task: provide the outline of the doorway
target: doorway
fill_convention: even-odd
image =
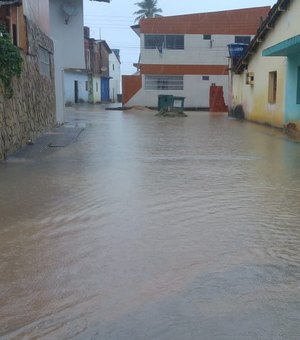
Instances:
[[[79,102],[79,91],[78,82],[76,79],[74,82],[74,102],[77,103]]]

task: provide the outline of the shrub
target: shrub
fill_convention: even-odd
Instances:
[[[20,77],[22,70],[22,57],[19,48],[13,45],[10,35],[8,34],[4,25],[0,25],[0,81],[4,91],[4,96],[7,98],[11,98],[13,95],[13,90],[11,84],[12,78],[15,76]]]

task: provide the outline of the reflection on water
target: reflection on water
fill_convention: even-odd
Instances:
[[[70,112],[70,121],[84,129],[75,143],[29,160],[17,159],[0,164],[0,321],[0,337],[11,339],[35,338],[56,339],[74,338],[83,339],[298,339],[300,332],[300,230],[299,226],[300,176],[300,145],[290,141],[278,131],[205,113],[190,113],[187,118],[158,118],[152,112],[132,111],[93,112]]]

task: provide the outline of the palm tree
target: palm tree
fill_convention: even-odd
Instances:
[[[163,12],[161,8],[157,8],[157,0],[143,0],[143,1],[135,3],[140,9],[132,14],[137,15],[135,22],[139,22],[141,19],[148,18],[158,17],[162,15],[158,14]]]

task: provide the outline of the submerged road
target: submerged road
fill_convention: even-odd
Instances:
[[[150,111],[106,111],[98,106],[68,109],[68,125],[47,136],[46,142],[38,142],[0,164],[0,339],[155,339],[162,340],[219,339],[300,339],[300,144],[287,138],[280,131],[203,112],[190,112],[186,118],[159,118]]]

